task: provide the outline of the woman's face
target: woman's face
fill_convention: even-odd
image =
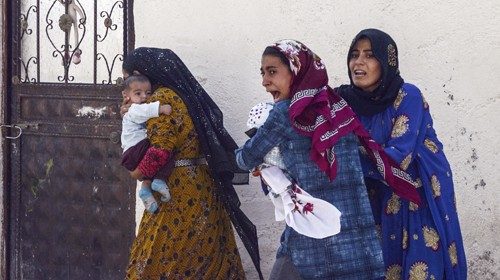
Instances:
[[[349,55],[349,69],[351,76],[354,85],[360,88],[365,91],[371,92],[379,86],[382,72],[380,64],[373,54],[371,47],[371,43],[368,38],[364,38],[357,41],[351,51]]]
[[[287,66],[283,64],[280,58],[270,55],[264,55],[262,58],[261,65],[262,85],[265,87],[267,92],[271,93],[275,102],[288,99],[290,98],[290,87],[292,82],[293,76],[291,72]]]

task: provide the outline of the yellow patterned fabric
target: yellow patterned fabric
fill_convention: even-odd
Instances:
[[[243,269],[229,218],[219,199],[215,196],[215,185],[207,165],[176,167],[167,181],[172,197],[168,203],[159,202],[159,213],[155,214],[144,212],[137,236],[132,246],[126,279],[156,280],[161,279],[245,279]],[[171,151],[175,151],[175,159],[187,159],[203,157],[195,129],[186,107],[179,96],[171,90],[166,88],[159,88],[152,97],[150,101],[155,101],[159,100],[161,104],[170,104],[172,108],[172,114],[167,116],[163,115],[147,122],[148,137],[153,145]]]

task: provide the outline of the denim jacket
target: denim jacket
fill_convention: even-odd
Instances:
[[[318,167],[310,158],[311,139],[298,134],[292,126],[288,116],[288,110],[291,100],[284,100],[276,103],[264,125],[260,127],[255,135],[236,151],[237,164],[243,169],[249,170],[261,164],[265,155],[275,146],[279,147],[289,176],[297,182],[299,186],[313,196],[330,202],[342,212],[341,223],[341,232],[334,236],[322,239],[316,239],[300,235],[287,225],[281,237],[281,245],[278,251],[278,257],[288,255],[304,279],[375,279],[384,275],[384,269],[380,244],[376,235],[373,217],[364,182],[358,151],[357,138],[352,134],[342,137],[334,146],[335,155],[338,162],[338,169],[337,176],[332,182]]]

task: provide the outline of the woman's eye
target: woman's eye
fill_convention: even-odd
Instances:
[[[277,72],[275,70],[271,70],[268,72],[272,75],[273,75]]]
[[[351,53],[350,56],[351,59],[356,58],[360,55],[357,53]]]

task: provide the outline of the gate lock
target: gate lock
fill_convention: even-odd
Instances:
[[[21,127],[17,125],[12,125],[2,124],[1,123],[0,128],[7,128],[16,129],[18,132],[16,136],[3,136],[7,139],[15,139],[19,138],[22,134],[22,129]]]
[[[13,136],[12,135],[8,135],[4,136],[4,138],[9,139],[17,139],[22,135],[23,129],[32,129],[37,130],[39,125],[38,123],[24,123],[22,124],[0,124],[0,129],[6,128],[11,129],[13,129],[17,130],[17,135]]]

